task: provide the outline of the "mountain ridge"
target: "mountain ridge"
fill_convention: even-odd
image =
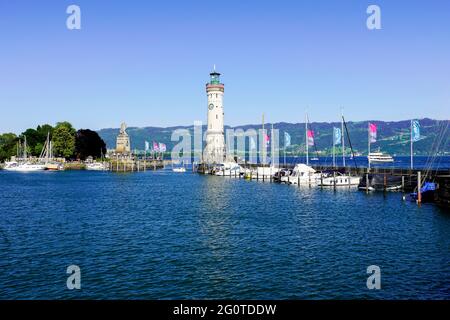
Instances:
[[[371,151],[379,148],[384,152],[394,155],[410,155],[410,145],[409,141],[411,120],[390,121],[374,120],[365,121],[350,121],[346,122],[351,142],[355,152],[363,154],[367,153],[368,144],[367,140],[368,136],[367,127],[369,122],[378,125],[378,141],[371,146]],[[449,127],[450,120],[436,120],[428,118],[419,119],[421,127],[421,139],[414,143],[414,154],[419,155],[429,155],[437,151],[441,154],[450,154]],[[179,125],[181,126],[159,127],[152,126],[146,127],[128,127],[127,131],[130,137],[132,149],[143,150],[145,141],[155,141],[165,143],[169,151],[177,142],[170,141],[172,132],[177,129],[186,129],[193,133],[193,126]],[[280,130],[280,148],[283,148],[283,133],[288,132],[291,136],[291,146],[287,148],[287,153],[298,154],[304,153],[305,147],[305,122],[294,123],[284,122],[273,123],[274,129]],[[332,133],[333,127],[340,127],[342,122],[311,122],[308,127],[313,130],[315,135],[315,147],[309,148],[314,153],[316,148],[320,155],[330,154],[332,149]],[[97,131],[110,149],[114,149],[116,137],[119,132],[119,128],[104,128]],[[230,129],[257,130],[261,128],[262,124],[247,124],[236,126],[225,126],[225,130]],[[350,153],[349,137],[345,136],[346,152]],[[265,127],[270,133],[271,123],[266,123]],[[205,134],[206,127],[204,124],[202,129]],[[442,139],[438,147],[438,138]],[[341,152],[337,145],[337,153]]]

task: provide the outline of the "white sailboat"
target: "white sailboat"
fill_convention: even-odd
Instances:
[[[62,163],[54,161],[53,158],[53,148],[52,141],[50,141],[50,136],[48,132],[46,143],[45,141],[44,147],[39,158],[41,163],[42,163],[46,166],[47,170],[54,171],[64,170],[64,167]]]
[[[319,185],[323,187],[350,186],[358,186],[360,182],[360,177],[343,174],[339,172],[335,172],[332,174],[327,173],[325,177],[322,175]],[[342,160],[344,168],[345,166],[345,149],[344,126],[344,118],[342,108],[341,110],[341,128],[335,127],[333,129],[333,168],[336,168],[336,145],[342,145]]]
[[[28,161],[27,149],[26,136],[24,137],[23,156],[23,162],[11,162],[7,163],[4,169],[5,170],[9,171],[22,172],[30,172],[43,171],[47,169],[45,165],[32,163],[33,162]]]

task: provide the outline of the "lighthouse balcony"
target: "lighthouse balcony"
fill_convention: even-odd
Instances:
[[[208,83],[207,82],[206,87],[207,92],[212,91],[219,91],[224,92],[224,85],[222,84],[214,84]]]

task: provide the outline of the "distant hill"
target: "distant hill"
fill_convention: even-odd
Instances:
[[[383,121],[369,120],[378,126],[378,142],[371,145],[372,150],[380,149],[393,155],[409,155],[410,149],[409,139],[410,135],[410,120],[387,122]],[[434,120],[426,118],[420,120],[422,138],[414,144],[414,151],[416,155],[428,155],[441,138],[439,153],[444,154],[450,154],[450,129],[448,120]],[[169,151],[176,142],[170,141],[172,133],[175,129],[188,129],[193,135],[193,126],[162,127],[145,127],[141,128],[133,127],[128,128],[127,131],[130,136],[132,149],[143,150],[145,141],[158,141],[166,144]],[[282,122],[273,124],[274,128],[280,130],[280,146],[282,146],[284,132],[288,132],[291,136],[292,145],[288,148],[288,152],[298,154],[303,153],[305,149],[305,123],[288,123]],[[309,148],[314,153],[316,148],[321,153],[330,153],[332,148],[332,127],[341,127],[341,123],[312,122],[309,127],[314,130],[316,147]],[[367,142],[368,136],[367,132],[368,120],[359,122],[347,122],[347,126],[354,152],[367,153],[368,146]],[[119,132],[118,128],[100,129],[98,132],[110,149],[114,148],[116,137]],[[260,125],[246,125],[226,128],[246,130],[252,128],[256,130],[261,129]],[[350,152],[350,145],[346,136],[346,149]],[[266,129],[270,128],[272,124],[266,124]],[[203,132],[207,129],[204,125]]]

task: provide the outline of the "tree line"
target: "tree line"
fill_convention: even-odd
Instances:
[[[35,129],[31,128],[27,129],[19,135],[12,133],[5,133],[0,135],[0,161],[4,161],[17,154],[17,147],[19,142],[23,143],[25,136],[27,141],[27,153],[33,156],[40,156],[44,146],[48,133],[53,146],[53,153],[55,157],[59,157],[71,160],[77,159],[84,160],[89,156],[97,158],[106,153],[106,144],[95,131],[87,129],[81,129],[77,131],[70,122],[58,122],[54,127],[49,124],[39,125]]]

